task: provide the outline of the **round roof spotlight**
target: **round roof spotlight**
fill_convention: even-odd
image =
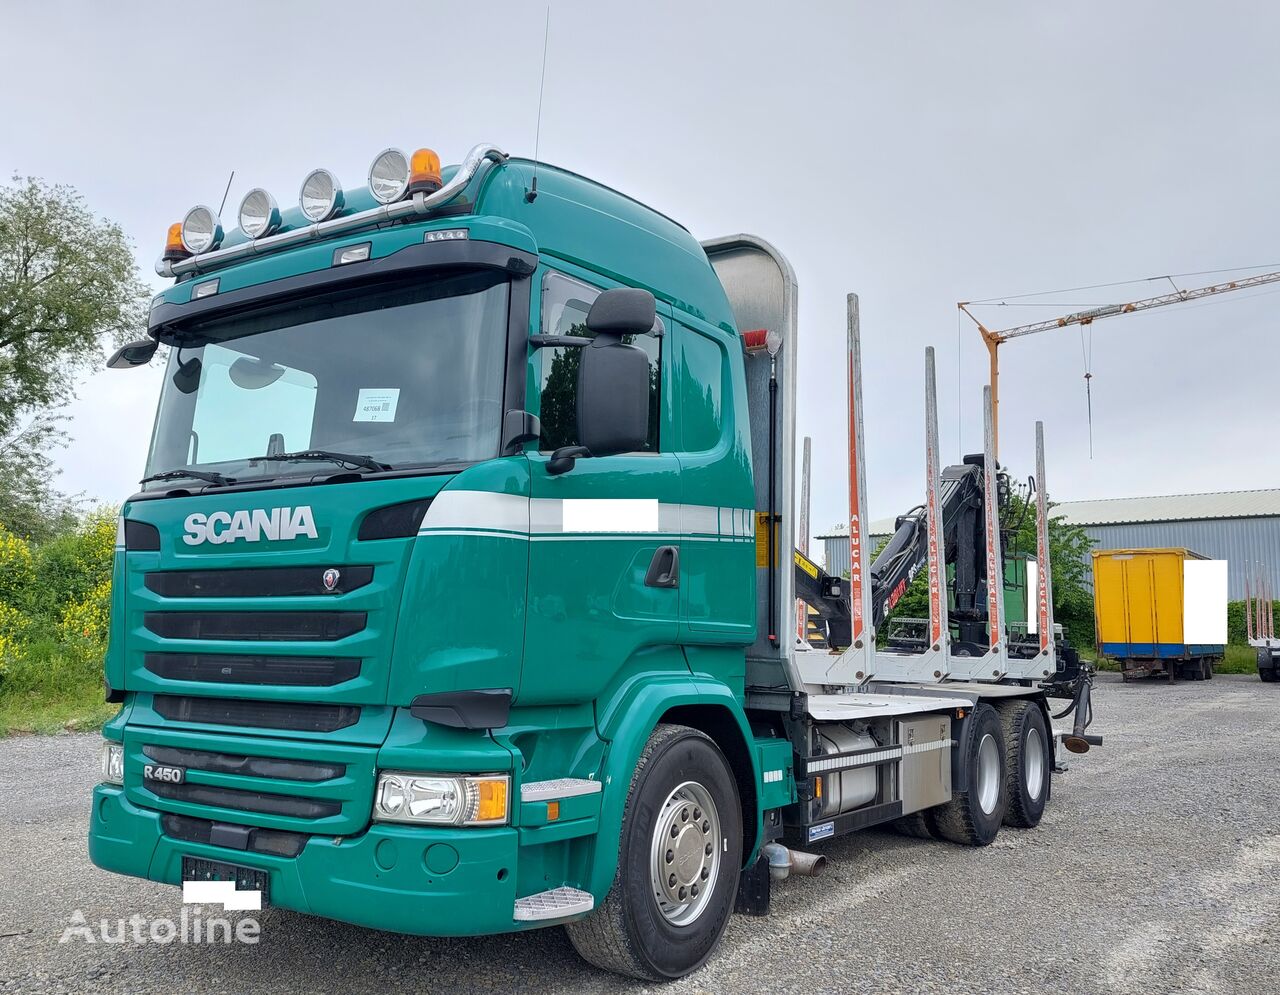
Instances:
[[[408,159],[404,152],[394,148],[388,148],[380,153],[373,161],[369,170],[369,187],[375,199],[382,204],[389,204],[399,200],[404,196],[408,188],[410,171]]]
[[[238,214],[241,229],[249,238],[254,239],[272,234],[281,225],[281,213],[272,195],[263,188],[256,188],[249,191],[241,201]]]
[[[223,237],[223,231],[218,217],[212,209],[200,204],[188,211],[181,225],[181,242],[191,254],[198,254],[215,249],[220,245]]]
[[[300,193],[299,202],[303,215],[313,222],[321,222],[333,217],[342,210],[344,203],[342,190],[334,174],[323,168],[314,170],[305,177]]]

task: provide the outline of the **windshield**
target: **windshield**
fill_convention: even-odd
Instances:
[[[498,455],[509,286],[504,276],[469,274],[338,293],[184,326],[171,348],[146,475],[190,468],[244,481],[289,474],[333,472],[314,457],[279,459],[292,453],[355,455],[395,468],[474,462]]]

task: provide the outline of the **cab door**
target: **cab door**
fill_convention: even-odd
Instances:
[[[678,620],[681,548],[679,530],[680,466],[667,440],[675,440],[667,357],[671,310],[660,303],[654,331],[627,339],[650,357],[649,435],[641,452],[578,459],[570,471],[552,475],[547,464],[554,449],[577,444],[575,401],[579,347],[544,348],[532,353],[530,399],[537,395],[542,431],[537,453],[529,453],[531,476],[529,592],[521,704],[594,699],[626,662],[647,648],[674,644]],[[587,310],[601,291],[615,285],[580,269],[545,270],[532,310],[542,334],[590,337],[585,325]]]

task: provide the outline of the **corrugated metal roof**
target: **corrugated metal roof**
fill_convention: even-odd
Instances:
[[[1207,520],[1235,518],[1280,517],[1280,488],[1241,491],[1061,502],[1054,507],[1053,516],[1061,515],[1069,524],[1088,525]]]
[[[1059,502],[1054,505],[1053,517],[1062,516],[1068,523],[1078,525],[1097,525],[1267,517],[1280,517],[1280,488],[1237,491]],[[894,532],[895,518],[872,520],[870,535],[888,535]],[[847,537],[847,526],[841,523],[814,537],[820,539]]]

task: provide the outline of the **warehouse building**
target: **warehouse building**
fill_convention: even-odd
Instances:
[[[1280,593],[1280,489],[1257,490],[1065,502],[1054,507],[1053,514],[1083,528],[1099,549],[1184,547],[1210,558],[1228,560],[1228,598],[1234,600],[1244,599],[1246,578],[1263,569],[1271,579],[1272,589]]]
[[[1145,548],[1186,548],[1213,559],[1228,560],[1228,595],[1231,600],[1244,599],[1246,578],[1263,569],[1271,578],[1272,591],[1280,592],[1280,488],[1243,491],[1065,502],[1056,504],[1051,514],[1083,528],[1094,542],[1094,549]],[[826,570],[839,574],[847,573],[850,563],[847,526],[839,526],[815,537],[824,543]],[[894,531],[894,519],[872,521],[869,548],[873,550]]]

